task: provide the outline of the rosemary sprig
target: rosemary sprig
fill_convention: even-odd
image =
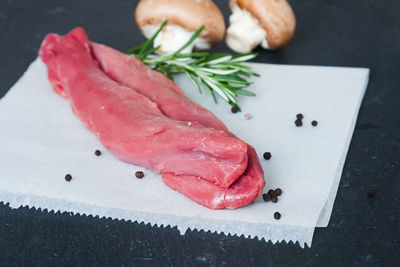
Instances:
[[[172,80],[172,74],[179,73],[185,73],[189,79],[193,82],[200,93],[203,93],[200,84],[203,84],[210,92],[216,104],[217,102],[216,94],[231,105],[236,107],[240,110],[237,100],[239,95],[251,96],[255,96],[254,93],[245,89],[253,83],[246,80],[246,77],[259,75],[253,72],[251,68],[242,63],[257,57],[257,53],[240,54],[235,56],[225,53],[215,54],[211,54],[207,52],[195,52],[187,54],[180,54],[185,48],[191,45],[204,29],[204,26],[198,29],[191,37],[181,48],[174,52],[160,55],[153,54],[159,47],[152,47],[155,39],[168,22],[164,22],[153,36],[141,45],[130,49],[126,54],[134,56],[142,61],[151,68],[157,70]]]

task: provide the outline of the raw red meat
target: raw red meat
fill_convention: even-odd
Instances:
[[[119,83],[134,89],[153,100],[168,117],[180,120],[200,123],[206,126],[226,131],[229,135],[234,137],[225,126],[214,114],[187,98],[177,85],[160,73],[147,68],[140,60],[126,55],[109,47],[100,44],[92,43],[92,49],[95,57],[99,62],[103,70],[112,78]],[[256,153],[253,147],[249,146],[248,159],[249,157],[248,167],[245,173],[228,189],[219,187],[214,184],[194,176],[184,175],[177,175],[169,173],[163,173],[162,177],[164,182],[174,189],[184,194],[193,200],[209,208],[215,209],[228,208],[236,208],[248,204],[260,195],[265,184],[263,176],[263,171]]]
[[[107,75],[119,83],[128,87],[132,88],[157,103],[162,112],[167,116],[178,120],[196,122],[206,126],[228,131],[225,125],[211,112],[187,98],[182,90],[172,81],[159,72],[153,70],[149,68],[141,61],[133,57],[124,54],[111,48],[100,44],[92,43],[92,50],[94,55]]]
[[[261,193],[265,185],[262,168],[260,165],[258,157],[253,147],[249,146],[249,150],[248,154],[249,160],[248,167],[245,173],[233,184],[228,188],[222,188],[203,179],[200,179],[194,176],[180,175],[165,173],[162,176],[163,181],[172,188],[182,193],[198,203],[211,209],[222,209],[227,208],[232,209],[247,205],[257,198]]]
[[[226,188],[240,177],[247,167],[247,145],[241,140],[231,137],[224,131],[205,127],[199,124],[188,126],[187,122],[177,120],[167,117],[162,113],[157,104],[135,90],[122,85],[109,78],[100,68],[98,63],[93,57],[89,42],[83,30],[79,28],[64,37],[53,34],[48,35],[41,46],[40,55],[49,68],[49,77],[57,92],[69,99],[74,112],[111,152],[122,160],[149,168],[161,173],[167,172],[171,173],[197,176]]]
[[[76,29],[66,36],[48,35],[43,43],[40,53],[49,70],[49,79],[55,90],[62,96],[70,99],[73,110],[81,119],[116,156],[125,161],[151,168],[163,174],[163,182],[197,202],[211,209],[235,208],[248,204],[260,194],[265,184],[262,170],[255,150],[250,145],[246,149],[215,115],[187,98],[179,87],[163,75],[150,69],[140,61],[108,47],[94,43],[90,44],[82,29]]]

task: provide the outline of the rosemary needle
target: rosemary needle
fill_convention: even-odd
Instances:
[[[216,94],[232,106],[236,107],[240,110],[237,100],[239,95],[252,96],[256,95],[252,92],[245,89],[253,83],[245,79],[250,76],[260,76],[252,71],[251,67],[242,64],[256,57],[258,53],[249,53],[236,55],[234,56],[226,53],[212,54],[205,52],[194,52],[187,54],[180,54],[185,48],[191,45],[204,29],[204,26],[198,29],[183,46],[174,52],[158,55],[154,54],[160,47],[152,47],[155,39],[168,22],[164,21],[160,27],[153,36],[141,45],[130,49],[127,54],[135,57],[142,61],[151,68],[160,72],[172,80],[172,74],[181,73],[185,73],[189,79],[193,82],[200,93],[203,93],[200,84],[203,84],[210,92],[216,104],[217,102]]]

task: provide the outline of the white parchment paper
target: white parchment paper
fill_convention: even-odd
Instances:
[[[277,204],[265,203],[261,197],[252,204],[236,210],[209,210],[195,203],[164,185],[159,175],[149,170],[145,170],[145,179],[135,179],[134,172],[143,168],[118,161],[72,113],[68,101],[61,98],[53,91],[48,81],[45,65],[38,58],[0,102],[0,200],[15,208],[27,205],[32,207],[116,218],[167,226],[177,226],[182,234],[189,229],[212,231],[262,238],[275,242],[284,240],[311,245],[314,228],[328,224],[360,104],[368,83],[369,70],[358,68],[295,66],[264,64],[251,64],[262,77],[254,79],[252,89],[258,97],[240,97],[240,104],[244,112],[232,115],[228,105],[222,102],[215,106],[207,92],[200,95],[191,83],[181,76],[176,79],[189,97],[212,111],[225,122],[231,131],[256,148],[265,172],[266,190],[279,187],[284,191]],[[296,114],[302,112],[304,127],[295,127],[294,122]],[[268,161],[262,159],[262,154],[267,151],[272,152],[272,159]],[[278,211],[283,215],[279,222],[273,218],[274,211]],[[72,182],[65,182],[64,177],[67,172],[73,176]],[[93,154],[99,148],[103,153],[99,158]],[[311,120],[318,120],[318,127],[311,127]],[[249,121],[244,118],[245,112],[253,115]]]

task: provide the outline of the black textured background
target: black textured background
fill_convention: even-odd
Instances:
[[[57,213],[23,208],[12,210],[6,205],[0,203],[0,265],[9,266],[100,265],[179,266],[186,265],[223,266],[241,265],[248,266],[320,266],[324,265],[343,266],[400,266],[400,193],[400,163],[400,0],[291,0],[298,22],[296,36],[290,45],[282,51],[274,52],[261,51],[257,61],[296,64],[351,66],[370,67],[371,79],[360,113],[357,125],[348,155],[329,227],[315,230],[312,248],[302,249],[293,244],[272,244],[261,241],[194,231],[181,236],[175,228],[158,228],[136,223]],[[121,50],[125,50],[143,41],[134,23],[133,16],[137,0],[74,0],[0,0],[0,97],[4,95],[37,55],[37,50],[45,34],[50,32],[65,33],[76,26],[83,26],[92,40],[106,44]],[[228,16],[227,0],[216,0],[226,17]],[[368,198],[366,192],[369,187],[378,191],[373,198]],[[228,51],[226,45],[222,44],[217,47],[216,51]]]

